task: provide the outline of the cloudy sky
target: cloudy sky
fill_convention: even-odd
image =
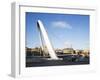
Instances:
[[[82,15],[66,14],[59,14],[43,13],[35,13],[27,12],[26,15],[26,47],[31,47],[29,48],[36,47],[40,46],[39,31],[38,33],[37,24],[37,20],[41,20],[42,21],[45,28],[48,34],[48,36],[54,48],[60,48],[71,47],[71,46],[75,49],[81,49],[88,48],[89,46],[89,16],[87,15]]]

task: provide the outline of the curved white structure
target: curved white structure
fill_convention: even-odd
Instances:
[[[39,20],[37,21],[37,26],[39,31],[40,31],[40,34],[42,34],[40,35],[41,37],[43,37],[43,39],[45,43],[49,53],[49,55],[50,55],[51,59],[53,59],[56,60],[59,59],[56,54],[55,51],[53,50],[53,48],[48,37],[46,30],[45,30],[44,26],[41,20]],[[42,36],[41,35],[42,35]]]

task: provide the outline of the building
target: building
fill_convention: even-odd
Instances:
[[[34,52],[40,52],[40,48],[36,47],[37,48],[31,48],[31,51]]]
[[[85,49],[83,50],[75,50],[75,51],[77,55],[86,56],[88,57],[90,52],[89,53],[89,49]]]
[[[55,49],[55,51],[57,55],[62,54],[63,54],[63,50],[59,49]]]
[[[60,49],[55,49],[55,52],[58,53],[62,53],[64,52]]]
[[[26,55],[29,56],[40,56],[41,55],[40,50],[40,48],[36,47],[34,48],[26,48]]]
[[[90,49],[85,49],[83,50],[84,56],[87,56],[88,57],[90,53],[89,50]]]
[[[26,56],[32,56],[32,53],[31,48],[27,48],[26,46]]]
[[[72,48],[64,48],[63,51],[64,54],[73,54],[74,53],[74,49]]]
[[[80,55],[81,53],[82,55],[83,50],[81,50],[77,49],[76,51],[75,49],[76,54]]]

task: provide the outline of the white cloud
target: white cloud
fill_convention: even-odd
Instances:
[[[68,23],[64,21],[55,21],[51,23],[53,24],[52,25],[53,27],[62,28],[72,29],[72,26]]]

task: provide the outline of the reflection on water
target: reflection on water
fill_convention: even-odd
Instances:
[[[58,55],[58,57],[62,60],[51,60],[50,57],[36,56],[26,56],[26,67],[30,67],[43,66],[52,66],[65,65],[72,65],[85,64],[89,64],[89,56],[75,55]]]

